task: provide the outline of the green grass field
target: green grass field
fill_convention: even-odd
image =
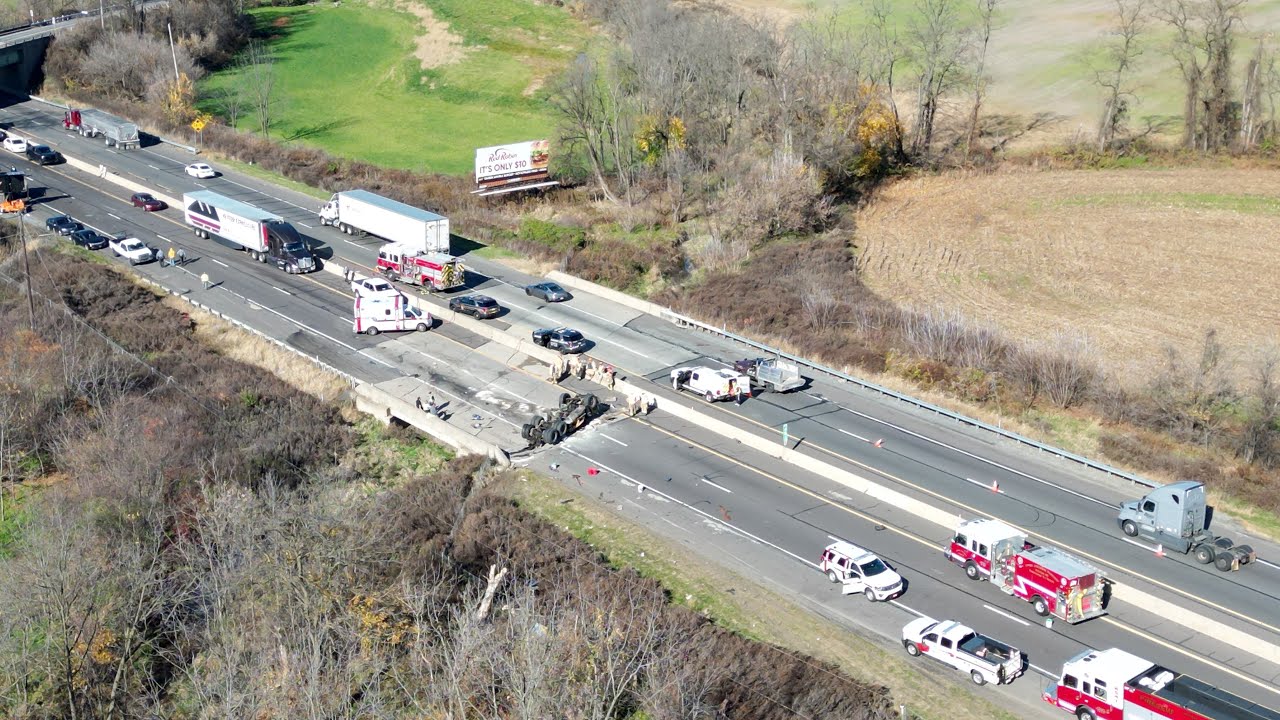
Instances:
[[[473,169],[475,147],[547,137],[555,127],[544,86],[583,48],[590,33],[562,10],[519,0],[431,0],[426,3],[439,23],[461,40],[465,50],[455,62],[424,70],[415,52],[415,40],[425,33],[423,23],[411,13],[354,3],[293,8],[262,8],[252,14],[274,54],[279,101],[273,113],[273,137],[319,146],[335,154],[387,166],[463,175]],[[240,80],[232,70],[208,78],[202,88],[206,110],[218,112],[217,89]],[[237,124],[242,130],[256,129],[255,118],[244,115]]]

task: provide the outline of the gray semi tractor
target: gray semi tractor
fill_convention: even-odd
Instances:
[[[1118,519],[1122,532],[1131,537],[1144,537],[1182,553],[1191,553],[1200,564],[1213,564],[1223,572],[1233,571],[1256,560],[1256,552],[1249,545],[1236,545],[1232,539],[1218,536],[1209,530],[1210,514],[1206,504],[1204,483],[1195,481],[1180,481],[1156,488],[1141,499],[1122,503]]]

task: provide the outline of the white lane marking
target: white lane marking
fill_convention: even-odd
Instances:
[[[1031,623],[1023,619],[1013,615],[1007,612],[984,603],[983,607],[988,610],[1005,618],[1029,627]]]
[[[361,245],[345,238],[343,238],[343,241],[353,246],[363,248]]]
[[[683,531],[686,529],[684,527],[662,516],[658,516],[660,520],[661,520],[674,527]]]
[[[118,220],[123,220],[120,217],[112,213],[108,212],[109,217],[111,217]]]
[[[166,242],[171,242],[168,238],[162,235],[156,235],[157,238]]]
[[[1149,552],[1155,553],[1156,548],[1126,537],[1120,537],[1119,539],[1129,544],[1133,545]]]
[[[978,487],[989,490],[996,494],[1005,494],[1005,491],[1000,489],[994,480],[992,484],[988,484],[966,477],[965,481],[970,483]]]
[[[722,491],[729,494],[733,494],[731,490],[712,481],[705,476],[699,478],[701,482],[705,483]]]
[[[817,564],[780,546],[735,526],[712,514],[702,510],[656,489],[651,485],[641,483],[633,478],[566,446],[560,445],[561,450],[593,464],[604,470],[633,483],[644,486],[646,491],[669,501],[676,503],[693,512],[715,523],[723,526],[732,532],[759,543],[775,549],[794,559],[811,567],[817,569]]]
[[[209,258],[211,261],[215,263],[224,267],[230,267],[230,266],[223,262],[215,258]]]
[[[864,442],[872,442],[867,438],[863,437],[857,434],[841,428],[835,428],[840,432],[853,437],[860,440]]]
[[[310,229],[314,229],[315,226],[310,225],[306,223],[302,223],[301,221],[298,221],[297,224]]]
[[[158,171],[162,169],[154,165],[152,165],[148,163],[147,166]]]
[[[889,603],[917,616],[918,617],[926,617],[925,614],[910,607],[895,599],[889,601]]]
[[[1257,562],[1275,569],[1280,569],[1280,565],[1270,562],[1260,558],[1255,561]]]
[[[604,433],[598,433],[603,437],[624,447],[628,447],[627,444],[608,435]]]
[[[294,294],[286,290],[273,285],[271,285],[272,288],[284,294],[292,296]]]
[[[1039,673],[1043,676],[1050,679],[1054,679],[1059,678],[1057,674],[1044,669],[1037,666],[1033,664],[1028,663],[1028,667]]]

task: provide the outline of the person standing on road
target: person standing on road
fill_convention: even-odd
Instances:
[[[738,406],[742,405],[745,399],[745,392],[742,384],[738,384],[737,388],[736,399],[736,403]]]
[[[202,273],[200,277],[204,290],[210,289],[210,279],[207,273]]]
[[[179,266],[185,266],[186,262],[186,253],[185,249],[179,248],[177,251],[177,258]]]
[[[175,261],[176,253],[175,249],[171,246],[168,250],[167,255],[168,265],[173,268],[176,264]]]

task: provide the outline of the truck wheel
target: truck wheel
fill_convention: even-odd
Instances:
[[[1196,547],[1194,551],[1194,556],[1196,561],[1201,564],[1209,564],[1214,562],[1216,554],[1213,546],[1203,544]]]
[[[964,569],[967,577],[971,580],[978,580],[980,576],[979,570],[975,563],[970,561],[965,564]]]
[[[921,653],[921,652],[918,646],[915,642],[908,640],[904,640],[904,648],[908,654],[914,657],[918,657]]]
[[[585,402],[585,406],[588,413],[592,413],[596,412],[599,406],[599,400],[594,394],[587,394]]]
[[[1091,709],[1086,706],[1079,707],[1075,713],[1078,720],[1096,720],[1096,715]]]
[[[1049,615],[1049,608],[1046,600],[1039,595],[1033,597],[1032,601],[1033,609],[1040,616],[1045,617]]]
[[[971,678],[975,685],[982,686],[986,684],[986,679],[981,672],[975,670],[971,672]]]
[[[572,398],[571,394],[567,392],[564,392],[560,394],[558,402],[558,406],[562,408],[566,407]]]
[[[830,581],[833,583],[839,582],[839,578],[835,570],[828,570],[826,574]]]
[[[864,589],[864,595],[869,602],[877,602],[877,598],[873,589],[869,587]]]
[[[709,391],[704,394],[705,401],[709,403],[713,402],[715,398],[712,392]]]
[[[1122,530],[1124,534],[1130,537],[1136,537],[1138,534],[1138,529],[1135,523],[1129,520],[1125,520],[1122,524]]]
[[[521,428],[521,436],[523,440],[530,441],[534,439],[535,427],[528,423],[524,423]]]
[[[1219,553],[1216,557],[1214,563],[1218,570],[1225,572],[1231,572],[1233,568],[1233,564],[1234,558],[1231,553]]]
[[[379,334],[380,330],[375,326],[370,326],[372,327],[367,328],[366,333],[371,336],[375,336]]]

